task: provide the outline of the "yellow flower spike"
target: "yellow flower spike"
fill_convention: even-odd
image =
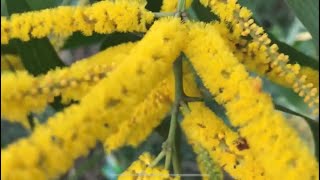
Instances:
[[[138,146],[150,134],[154,128],[158,126],[170,110],[173,100],[173,95],[174,85],[173,78],[171,77],[164,80],[155,88],[148,95],[145,100],[138,104],[130,118],[126,120],[120,124],[116,133],[108,137],[105,141],[105,148],[108,153],[121,147],[125,145],[130,145],[134,147]],[[129,130],[131,129],[136,129],[133,131]],[[127,91],[125,88],[123,91]]]
[[[140,155],[138,160],[134,161],[128,168],[126,171],[121,174],[118,178],[120,180],[131,180],[139,178],[137,179],[152,180],[158,180],[169,179],[167,180],[180,179],[178,178],[172,178],[167,170],[162,167],[150,167],[150,165],[153,159],[155,159],[148,153],[146,152],[141,155]]]
[[[293,78],[289,78],[291,81],[287,82],[290,86],[304,74],[296,69],[287,68],[286,64],[289,60],[288,56],[278,52],[278,49],[276,45],[270,44],[271,40],[269,39],[267,34],[262,32],[260,27],[253,23],[248,27],[246,26],[250,23],[253,22],[251,18],[251,13],[243,13],[246,11],[250,12],[246,7],[242,7],[238,4],[236,0],[228,0],[224,1],[216,0],[200,0],[201,3],[206,6],[209,6],[213,12],[217,14],[224,23],[229,23],[233,29],[234,32],[239,34],[234,34],[235,40],[238,41],[242,36],[246,36],[250,35],[252,39],[247,46],[249,48],[251,43],[255,44],[258,43],[258,47],[253,47],[250,51],[257,53],[255,54],[265,53],[268,55],[266,57],[262,56],[251,57],[252,61],[255,61],[256,67],[251,68],[256,71],[258,70],[257,66],[259,64],[263,65],[262,60],[263,62],[265,58],[270,59],[271,71],[267,70],[270,68],[262,68],[266,70],[258,72],[261,74],[267,74],[267,76],[271,76],[271,80],[279,81],[274,77],[272,70],[273,68],[277,68],[281,71],[285,73],[285,77],[287,75],[295,74]],[[260,47],[264,45],[268,45],[266,50],[261,52]],[[308,95],[311,89],[305,89],[304,95]],[[310,101],[315,101],[315,99],[311,97]],[[315,109],[320,108],[316,106],[311,109]],[[303,83],[300,83],[299,86],[303,86]],[[273,63],[278,60],[280,62]],[[264,66],[268,67],[268,63]],[[284,78],[283,81],[287,81]],[[247,59],[249,57],[244,57]],[[245,63],[247,65],[245,60],[244,64]]]
[[[170,72],[173,62],[179,55],[185,40],[186,32],[185,28],[181,24],[179,19],[173,18],[164,18],[155,23],[141,41],[138,42],[122,62],[109,76],[101,81],[95,86],[82,98],[80,103],[72,105],[49,119],[45,125],[36,127],[32,135],[27,138],[19,140],[9,146],[1,152],[1,179],[5,180],[14,178],[16,174],[28,176],[31,169],[37,169],[48,179],[53,179],[66,172],[72,165],[75,159],[88,153],[89,149],[95,146],[97,141],[103,141],[108,136],[115,132],[117,125],[124,120],[129,118],[137,104],[142,101],[155,85],[163,80],[163,77]],[[15,154],[23,154],[26,147],[33,146],[41,152],[34,155],[41,158],[41,163],[37,163],[30,166],[25,166],[13,164],[6,164],[6,162],[18,162],[18,164],[28,160],[15,156]],[[154,61],[153,53],[162,55],[161,60]],[[126,88],[128,93],[124,95],[122,90]],[[28,144],[22,144],[24,140]],[[126,78],[130,76],[130,81]]]
[[[308,67],[301,67],[297,64],[287,65],[282,66],[282,64],[288,62],[288,56],[283,54],[279,54],[275,60],[270,59],[268,53],[264,50],[265,45],[260,45],[255,42],[251,42],[246,46],[240,46],[241,52],[239,52],[239,46],[237,46],[242,39],[233,32],[230,32],[224,23],[216,23],[213,25],[215,29],[219,31],[227,41],[228,46],[235,54],[240,61],[251,71],[253,71],[261,75],[267,75],[268,78],[276,83],[286,87],[292,87],[295,92],[300,92],[300,89],[304,89],[304,95],[310,95],[312,87],[306,86],[304,85],[312,83],[319,85],[319,76],[317,71],[312,69]],[[278,49],[278,46],[274,44],[275,45],[271,45],[268,51],[277,53]],[[314,104],[314,106],[310,109],[314,109],[318,108],[314,103],[310,103],[315,101],[315,98],[310,98],[309,101],[311,102],[306,102],[306,104]]]
[[[174,100],[174,85],[173,74],[171,73],[169,77],[164,80],[155,87],[142,102],[137,105],[131,117],[118,126],[117,132],[108,137],[105,141],[105,148],[108,153],[121,147],[125,145],[136,147],[147,138],[155,127],[157,127],[169,112]],[[183,63],[185,72],[183,76],[184,80],[184,92],[189,96],[196,97],[201,96],[194,81],[189,64]],[[129,130],[131,129],[136,129],[133,131]],[[123,91],[127,91],[124,88]]]
[[[115,2],[107,1],[102,1],[89,6],[65,7],[61,6],[56,8],[18,14],[14,14],[7,19],[1,16],[1,44],[7,44],[8,40],[16,38],[27,42],[31,38],[41,38],[47,36],[52,33],[52,34],[57,36],[66,37],[77,31],[81,31],[86,35],[90,35],[94,32],[103,33],[110,33],[116,31],[122,32],[135,31],[142,32],[146,31],[146,25],[151,23],[153,20],[153,13],[146,10],[144,8],[141,4],[133,1],[119,1]]]
[[[184,51],[189,58],[195,69],[203,81],[205,85],[214,96],[216,101],[225,107],[228,116],[232,125],[238,127],[239,134],[246,139],[253,154],[259,164],[265,168],[266,176],[270,179],[287,179],[287,174],[294,176],[298,179],[306,179],[319,178],[317,173],[318,165],[317,161],[308,148],[299,137],[297,133],[289,126],[283,116],[274,109],[270,95],[264,93],[261,89],[261,80],[249,77],[244,66],[240,64],[226,45],[223,39],[217,31],[210,25],[205,25],[199,24],[190,25],[189,34],[189,42]],[[290,160],[292,159],[296,162],[296,166],[292,167],[282,161],[284,160]],[[283,160],[277,159],[286,153],[284,149],[290,149],[290,153]],[[228,70],[231,72],[227,77],[224,71]],[[222,99],[224,94],[230,95]],[[270,124],[272,124],[274,128],[270,129]],[[229,86],[230,82],[234,86]],[[197,137],[202,136],[198,134]]]
[[[3,54],[5,55],[1,55],[1,71],[10,71],[23,70],[25,69],[19,56],[11,54]]]
[[[240,179],[268,179],[264,169],[260,164],[256,162],[254,154],[252,154],[250,145],[246,144],[246,142],[241,142],[242,138],[235,132],[234,132],[225,125],[222,120],[218,118],[215,114],[202,103],[190,103],[191,114],[185,114],[185,118],[182,122],[182,128],[186,135],[189,143],[191,144],[196,153],[199,153],[199,147],[203,148],[214,162],[230,174],[233,178]],[[218,173],[213,169],[211,169],[212,173]]]
[[[109,72],[115,70],[115,64],[120,64],[127,53],[126,51],[130,51],[134,44],[132,43],[126,43],[108,49],[92,56],[76,62],[71,67],[53,70],[42,76],[34,77],[23,71],[18,71],[15,73],[10,73],[6,72],[1,75],[1,117],[2,117],[10,121],[21,122],[27,121],[27,115],[31,112],[38,113],[43,111],[48,103],[53,101],[54,97],[61,94],[62,96],[63,102],[67,103],[71,100],[80,100],[90,89],[95,84],[101,80],[98,78],[91,81],[92,67],[99,65],[107,66]],[[26,100],[25,96],[32,95],[33,98]],[[79,83],[75,84],[77,82],[71,83],[73,79],[77,79]],[[90,78],[83,81],[83,77],[88,77]]]
[[[166,12],[175,12],[177,10],[178,0],[163,0],[162,2],[161,11]],[[186,5],[186,9],[190,7],[192,3],[193,0],[187,0],[185,1]]]

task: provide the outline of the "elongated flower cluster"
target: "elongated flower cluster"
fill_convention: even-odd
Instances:
[[[144,101],[137,105],[131,117],[127,120],[122,122],[119,126],[117,132],[108,137],[105,142],[106,151],[110,152],[125,145],[131,145],[135,147],[141,143],[152,131],[156,127],[157,127],[170,110],[170,108],[173,102],[173,81],[172,77],[171,77],[164,80],[155,88],[149,94]],[[135,131],[131,131],[132,128]]]
[[[197,155],[197,162],[204,179],[223,179],[222,168],[235,179],[319,179],[318,164],[312,153],[279,111],[275,110],[270,95],[263,92],[261,78],[249,76],[248,69],[286,86],[291,84],[315,112],[319,104],[317,88],[312,87],[319,84],[318,76],[313,69],[287,63],[288,57],[278,52],[278,47],[273,45],[263,29],[257,26],[251,18],[251,12],[237,4],[237,0],[199,0],[205,5],[211,7],[220,18],[221,22],[209,24],[186,21],[186,11],[176,6],[183,1],[173,0],[164,0],[162,6],[163,12],[176,12],[174,17],[159,18],[147,31],[147,27],[154,19],[153,14],[145,9],[146,0],[117,0],[97,2],[89,6],[63,7],[13,15],[9,18],[1,17],[1,44],[7,44],[12,38],[27,41],[32,38],[40,38],[48,36],[66,37],[77,31],[89,36],[94,32],[100,33],[123,32],[146,32],[138,43],[126,43],[109,48],[91,57],[80,60],[68,67],[51,70],[45,74],[35,77],[22,70],[18,71],[1,70],[1,117],[27,126],[27,116],[31,113],[41,113],[56,96],[61,96],[64,104],[77,101],[61,111],[53,115],[43,124],[37,124],[29,137],[22,138],[1,150],[1,179],[6,180],[33,179],[56,179],[72,167],[76,159],[85,155],[99,142],[103,142],[107,154],[125,146],[136,147],[143,142],[171,111],[171,118],[168,138],[163,144],[161,153],[155,159],[148,153],[143,153],[118,179],[181,179],[170,175],[169,168],[172,161],[174,173],[179,173],[175,143],[175,126],[181,112],[184,118],[181,124],[188,141]],[[197,85],[196,73],[216,102],[224,108],[229,122],[224,122],[202,102],[202,94]],[[165,168],[157,164],[165,157]],[[191,0],[186,2],[186,7],[191,6]],[[160,13],[155,14],[160,16],[173,13]],[[2,55],[1,60],[5,59],[9,55]]]
[[[29,138],[20,140],[15,143],[10,145],[4,150],[2,150],[1,167],[1,179],[19,179],[19,177],[39,177],[39,179],[50,178],[54,178],[63,173],[71,167],[72,163],[76,158],[85,154],[92,148],[97,140],[103,141],[106,137],[114,132],[118,124],[123,120],[129,118],[135,107],[150,92],[152,88],[163,79],[164,75],[170,71],[171,65],[178,55],[184,42],[185,30],[181,25],[178,19],[174,19],[170,18],[161,20],[156,22],[145,36],[133,49],[113,73],[109,76],[101,81],[85,96],[81,100],[80,104],[76,104],[50,118],[45,126],[37,128]],[[29,148],[33,149],[32,150],[34,161],[31,162],[27,159],[20,158]],[[127,76],[131,78],[127,82]],[[63,162],[56,160],[63,159]],[[61,163],[65,164],[63,166],[59,165]]]
[[[243,65],[238,62],[226,45],[218,32],[213,29],[211,25],[195,24],[190,27],[189,36],[189,43],[185,51],[197,72],[218,103],[224,106],[232,125],[239,127],[239,131],[242,137],[246,138],[252,152],[257,161],[265,165],[265,169],[269,170],[266,176],[273,177],[270,179],[285,178],[292,179],[293,177],[298,178],[311,179],[319,176],[316,170],[318,165],[313,156],[299,137],[297,133],[288,125],[282,115],[275,111],[270,96],[262,92],[262,84],[260,79],[249,77]],[[270,124],[276,127],[271,130]],[[290,148],[290,152],[284,150]],[[264,154],[268,154],[267,158]]]
[[[38,113],[43,111],[48,103],[53,101],[54,97],[61,95],[63,103],[67,103],[72,100],[79,100],[95,85],[103,78],[104,78],[116,68],[134,45],[135,44],[129,43],[110,48],[94,55],[94,56],[78,61],[70,67],[52,70],[45,75],[35,77],[23,71],[20,71],[14,74],[10,73],[1,74],[1,86],[3,87],[1,93],[1,116],[11,121],[22,122],[23,124],[27,123],[26,119],[30,112]]]
[[[318,104],[319,95],[318,88],[313,84],[307,82],[307,76],[301,73],[300,70],[301,68],[299,64],[293,64],[295,65],[287,64],[290,58],[286,55],[278,52],[279,47],[275,44],[271,44],[271,41],[266,33],[265,33],[263,28],[258,26],[251,17],[252,13],[246,8],[239,5],[236,0],[228,0],[224,1],[220,0],[201,0],[201,3],[205,5],[210,7],[214,12],[218,14],[223,21],[228,22],[232,24],[232,28],[235,34],[239,36],[251,36],[252,41],[247,43],[248,54],[251,56],[258,56],[255,60],[260,61],[257,63],[261,66],[267,65],[265,72],[268,71],[269,68],[274,69],[277,76],[283,76],[286,80],[300,96],[304,97],[304,100],[309,106],[313,111],[314,115],[319,113],[319,102]]]
[[[292,87],[292,83],[289,79],[289,82],[285,76],[280,76],[276,69],[271,68],[269,64],[264,62],[266,58],[263,51],[257,51],[253,52],[252,49],[248,49],[248,40],[244,39],[233,31],[228,28],[225,22],[218,23],[214,23],[214,28],[219,31],[219,32],[225,39],[228,46],[240,62],[244,64],[248,70],[258,73],[260,75],[265,75],[272,81],[288,88]],[[306,66],[301,66],[300,73],[307,76],[306,84],[311,83],[316,87],[320,86],[319,85],[319,76],[318,71]]]
[[[234,132],[225,125],[221,119],[220,119],[202,103],[193,103],[190,105],[191,113],[186,115],[182,124],[183,130],[194,150],[199,153],[208,153],[214,162],[215,161],[222,168],[235,178],[240,179],[268,179],[262,166],[258,164],[250,149],[244,141],[236,132]],[[217,169],[210,169],[209,174],[217,174]]]
[[[162,167],[152,167],[150,166],[153,159],[153,158],[150,154],[145,152],[141,155],[140,156],[138,160],[134,161],[126,171],[119,176],[119,180],[132,180],[136,179],[153,180],[158,180],[169,179],[167,180],[174,179],[179,179],[179,177],[174,178],[170,177],[168,170],[167,170]]]
[[[174,100],[174,92],[175,90],[174,85],[173,74],[170,75],[155,87],[141,103],[137,105],[133,113],[129,119],[122,122],[118,127],[117,132],[108,137],[105,141],[105,148],[108,153],[119,148],[125,145],[130,145],[136,147],[151,134],[154,128],[158,126],[169,112]],[[184,90],[188,96],[198,97],[200,94],[193,79],[193,75],[191,72],[190,66],[184,62],[184,68],[185,70],[183,82],[184,82]],[[131,131],[132,128],[135,131]]]
[[[153,21],[153,14],[144,9],[145,8],[138,3],[133,1],[118,1],[114,2],[108,1],[102,1],[89,6],[63,7],[63,6],[53,9],[48,9],[37,12],[29,12],[21,14],[14,14],[8,19],[4,17],[1,17],[1,44],[7,44],[10,39],[14,39],[16,38],[27,42],[31,38],[40,38],[45,37],[51,33],[63,36],[71,35],[73,32],[80,31],[86,35],[90,35],[94,32],[101,33],[110,33],[116,31],[125,32],[142,31],[146,31],[146,25]]]

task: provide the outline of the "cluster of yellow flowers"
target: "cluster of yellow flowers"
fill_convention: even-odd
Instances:
[[[90,6],[64,7],[12,15],[9,19],[2,17],[1,26],[1,43],[6,44],[12,39],[17,38],[27,42],[30,38],[40,38],[53,34],[67,36],[78,30],[88,36],[94,32],[103,33],[134,31],[147,32],[138,43],[126,43],[112,47],[75,63],[69,67],[52,70],[43,75],[34,77],[22,69],[16,72],[2,71],[1,80],[1,117],[28,126],[27,117],[29,113],[41,113],[56,96],[62,96],[62,103],[78,101],[48,119],[47,123],[36,126],[31,136],[17,141],[1,151],[1,179],[7,180],[24,179],[40,179],[57,178],[71,167],[76,159],[87,154],[98,142],[104,142],[105,150],[109,153],[127,145],[136,147],[147,138],[166,116],[173,106],[181,107],[184,117],[181,126],[189,142],[197,154],[197,161],[204,178],[222,178],[221,167],[236,179],[319,179],[318,164],[311,152],[293,129],[289,126],[281,113],[275,110],[270,95],[262,91],[262,81],[257,77],[250,77],[247,68],[262,75],[267,74],[271,79],[277,74],[282,76],[280,83],[286,85],[292,85],[316,113],[318,105],[318,90],[312,86],[320,84],[315,70],[297,65],[286,64],[289,58],[278,52],[276,45],[270,45],[271,41],[260,27],[254,24],[249,10],[240,7],[235,0],[200,0],[204,5],[209,6],[221,19],[220,23],[200,23],[188,21],[183,23],[179,17],[164,17],[154,22],[154,14],[144,8],[144,1],[117,0],[117,1],[101,1]],[[153,165],[154,160],[149,153],[143,153],[118,179],[134,179],[138,176],[143,179],[173,179],[167,169]],[[197,86],[193,69],[219,104],[224,107],[233,129],[228,126],[201,102],[193,102],[185,100],[202,96]],[[172,70],[172,65],[182,51],[189,61],[183,61],[182,70],[182,98],[177,103],[177,75]],[[178,1],[164,0],[162,7],[163,12],[172,12],[177,9]],[[227,22],[233,26],[232,32],[226,27]],[[252,35],[252,40],[244,40],[247,35]],[[189,7],[192,1],[187,1],[185,7]],[[154,23],[147,31],[146,25]]]
[[[230,30],[225,22],[221,22],[217,23],[214,23],[215,29],[219,31],[219,32],[225,39],[228,46],[240,62],[244,64],[248,70],[258,73],[260,75],[265,75],[274,82],[289,88],[293,85],[283,76],[279,76],[279,72],[274,69],[270,67],[269,63],[265,62],[266,58],[265,56],[265,52],[261,51],[255,51],[252,49],[248,48],[248,43],[249,41],[242,37],[234,31]],[[300,73],[307,76],[307,82],[312,83],[315,87],[319,87],[319,75],[317,70],[305,66],[301,66]]]
[[[72,100],[79,100],[90,90],[92,86],[98,83],[101,79],[105,77],[118,66],[134,45],[132,42],[125,44],[110,48],[85,59],[78,61],[70,67],[64,68],[59,68],[50,71],[45,75],[34,77],[24,71],[19,71],[14,74],[10,73],[10,72],[2,74],[1,79],[1,84],[2,88],[1,95],[1,108],[2,116],[8,120],[21,122],[25,124],[26,123],[27,115],[31,112],[38,113],[44,110],[48,102],[52,102],[54,98],[60,95],[62,96],[62,102],[67,103]]]
[[[266,164],[270,162],[268,168],[276,173],[269,177],[280,178],[282,173],[285,177],[297,177],[301,173],[305,179],[306,174],[299,171],[309,171],[310,177],[315,177],[317,162],[298,136],[296,132],[286,124],[285,120],[282,115],[275,111],[270,96],[262,92],[262,84],[260,79],[250,77],[246,71],[244,66],[240,64],[230,51],[228,51],[223,39],[216,30],[209,25],[199,23],[190,25],[188,45],[184,51],[189,58],[197,72],[204,82],[205,85],[215,97],[216,101],[225,107],[228,116],[233,126],[239,127],[238,131],[248,142],[253,155],[260,161]],[[288,171],[288,167],[291,161],[295,162],[293,167],[298,169],[295,171]],[[284,151],[284,147],[290,148],[290,153]],[[270,124],[275,125],[275,128],[270,129]],[[267,158],[264,154],[268,154]],[[268,144],[262,144],[261,142]]]
[[[94,32],[101,33],[110,33],[116,31],[124,32],[131,31],[146,31],[146,25],[152,22],[154,17],[152,13],[145,10],[142,5],[134,1],[118,1],[115,3],[108,1],[102,1],[89,6],[66,7],[62,6],[54,9],[48,9],[37,12],[29,12],[21,14],[13,14],[9,19],[1,16],[1,44],[7,44],[10,39],[17,38],[27,42],[31,38],[40,38],[45,37],[51,33],[58,35],[65,36],[71,35],[73,32],[80,31],[86,35],[90,35]]]
[[[199,147],[201,147],[208,152],[211,158],[222,167],[231,175],[235,178],[240,179],[258,179],[264,178],[265,171],[261,165],[257,163],[254,157],[252,156],[250,148],[246,144],[242,142],[238,142],[241,138],[237,132],[234,132],[225,125],[222,120],[218,118],[215,114],[201,103],[192,103],[190,109],[191,107],[191,113],[186,115],[184,120],[182,124],[183,129],[189,141],[192,145],[196,152]],[[237,144],[242,143],[244,144]]]
[[[131,180],[138,179],[135,177],[138,177],[145,180],[162,180],[164,179],[169,180],[180,179],[179,177],[173,178],[170,177],[169,174],[168,170],[167,170],[162,167],[152,167],[150,166],[153,159],[151,155],[148,153],[142,153],[144,154],[140,155],[139,159],[132,163],[130,167],[123,173],[119,176],[119,180]]]
[[[106,78],[101,81],[88,93],[82,98],[80,104],[75,104],[68,108],[63,112],[57,114],[49,119],[45,127],[37,128],[29,138],[24,140],[19,141],[2,151],[1,166],[2,170],[1,179],[16,179],[15,177],[19,175],[28,175],[34,169],[46,177],[55,177],[66,171],[71,166],[73,161],[78,157],[85,154],[89,148],[93,147],[96,140],[102,141],[116,131],[118,125],[124,120],[129,119],[131,113],[140,101],[141,102],[154,86],[161,81],[164,76],[170,71],[171,65],[178,55],[184,42],[185,31],[179,20],[170,18],[161,20],[156,22],[144,37],[129,53],[123,60],[123,62]],[[25,150],[39,137],[39,146],[35,144],[31,147],[37,150],[32,154],[42,160],[42,164],[36,163],[32,165],[15,163],[21,159],[14,154],[24,154]],[[50,164],[53,159],[65,159],[65,165],[56,170],[54,166]],[[47,151],[40,150],[40,146],[45,145]],[[43,158],[43,156],[50,156],[50,158]],[[129,82],[126,77],[131,77]],[[57,153],[56,157],[53,153]],[[17,173],[10,173],[13,171]]]
[[[269,68],[274,69],[273,73],[277,76],[283,76],[287,82],[292,86],[295,92],[299,93],[299,96],[304,97],[304,100],[309,106],[313,110],[314,114],[318,114],[319,108],[319,93],[316,84],[308,83],[307,76],[299,72],[301,68],[299,64],[287,64],[290,58],[286,55],[278,52],[279,47],[275,44],[271,44],[271,41],[266,33],[265,33],[263,28],[258,26],[251,17],[252,13],[246,8],[239,5],[236,0],[199,0],[203,5],[208,6],[212,9],[212,11],[218,15],[224,23],[229,23],[231,24],[234,36],[238,39],[238,46],[246,46],[246,57],[255,57],[249,59],[250,61],[249,65],[253,63],[257,67],[257,71],[263,74],[269,72]],[[250,36],[252,39],[249,43],[241,39],[240,36],[245,37]]]

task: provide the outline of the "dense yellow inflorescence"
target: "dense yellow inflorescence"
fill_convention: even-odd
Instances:
[[[265,33],[263,28],[258,26],[251,17],[252,13],[246,8],[239,5],[236,0],[199,0],[202,4],[211,8],[213,12],[219,16],[221,20],[227,22],[231,24],[234,32],[237,36],[251,36],[252,41],[247,44],[248,53],[252,56],[260,56],[254,60],[260,60],[259,64],[265,64],[269,65],[266,68],[274,69],[278,76],[283,76],[288,83],[293,87],[294,91],[304,98],[304,100],[313,111],[314,115],[319,113],[319,105],[318,101],[319,97],[318,87],[311,83],[307,83],[307,76],[301,73],[300,70],[301,68],[299,64],[287,64],[289,60],[288,56],[278,51],[279,47],[275,44],[271,44],[271,41],[266,33]]]
[[[81,99],[88,91],[102,79],[104,78],[116,68],[128,54],[135,44],[132,43],[128,43],[113,47],[98,53],[88,58],[77,61],[69,67],[63,68],[59,68],[50,71],[45,75],[35,77],[24,71],[19,71],[15,73],[4,73],[1,77],[1,84],[2,88],[1,95],[1,117],[11,121],[21,122],[25,125],[27,122],[27,117],[30,112],[38,113],[43,111],[46,107],[48,103],[53,101],[55,97],[61,95],[63,103],[68,103],[72,100],[76,101]]]
[[[115,132],[117,125],[124,120],[129,118],[136,105],[144,99],[154,86],[158,83],[170,72],[173,61],[178,57],[184,43],[185,30],[178,19],[168,18],[156,22],[144,37],[132,50],[114,72],[94,86],[89,93],[82,98],[80,103],[70,106],[63,112],[57,114],[49,119],[46,124],[35,129],[32,135],[26,139],[22,139],[10,145],[1,152],[1,179],[5,180],[18,179],[41,179],[56,178],[72,166],[75,159],[88,153],[89,149],[95,146],[96,140],[103,141],[108,136]],[[28,156],[24,157],[26,153]]]
[[[133,180],[137,179],[150,180],[161,180],[168,179],[166,180],[175,179],[181,179],[178,177],[174,178],[170,177],[168,170],[167,170],[162,167],[152,167],[150,166],[154,158],[148,153],[146,152],[141,155],[140,155],[138,160],[134,161],[126,171],[121,174],[118,178],[120,180]]]
[[[21,14],[14,14],[9,17],[11,18],[1,17],[1,44],[7,44],[10,39],[19,39],[26,42],[32,38],[40,38],[45,37],[52,33],[64,37],[71,35],[73,32],[80,31],[86,35],[92,35],[93,32],[102,33],[111,33],[115,31],[123,32],[146,31],[146,25],[152,23],[154,14],[144,9],[142,5],[134,1],[118,1],[114,2],[108,1],[102,1],[89,6],[79,6],[73,7],[69,6],[60,6],[54,9],[49,9],[33,12],[28,12]]]
[[[264,51],[253,51],[252,48],[248,48],[248,41],[244,39],[238,35],[233,31],[229,30],[225,22],[220,22],[213,25],[215,29],[219,31],[219,32],[224,38],[229,48],[233,52],[240,62],[244,64],[248,70],[258,73],[260,75],[265,75],[271,80],[276,83],[289,88],[292,87],[292,83],[284,76],[280,76],[278,70],[270,67],[270,64],[265,62],[266,57]],[[305,66],[301,66],[300,73],[307,76],[306,84],[311,83],[316,87],[320,86],[319,85],[319,74],[317,70]]]
[[[24,67],[22,62],[19,56],[12,54],[3,54],[5,55],[1,55],[1,71],[11,71],[24,70]]]
[[[229,127],[201,102],[189,103],[187,108],[182,106],[181,110],[185,117],[182,123],[182,129],[197,155],[197,161],[204,179],[222,179],[223,175],[219,166],[237,179],[319,179],[318,164],[307,146],[285,120],[281,113],[274,109],[270,95],[262,92],[262,81],[258,78],[250,77],[245,68],[267,76],[272,80],[285,86],[291,85],[298,94],[304,97],[311,109],[318,113],[318,93],[319,77],[315,70],[295,64],[287,64],[288,56],[278,52],[278,48],[253,21],[249,10],[238,5],[236,0],[199,0],[205,5],[211,7],[223,22],[211,24],[189,22],[182,26],[180,18],[163,18],[153,24],[142,40],[137,43],[128,43],[113,47],[77,62],[70,67],[51,70],[46,74],[35,77],[24,71],[10,72],[2,70],[1,81],[1,117],[28,126],[27,116],[30,112],[39,113],[57,96],[61,96],[63,102],[80,101],[49,118],[46,124],[37,125],[30,137],[20,139],[1,151],[1,180],[28,179],[56,179],[71,167],[76,159],[87,154],[99,142],[103,142],[108,153],[126,145],[136,147],[147,138],[169,112],[174,100],[175,84],[172,69],[173,62],[183,50],[198,74],[217,102],[224,107],[233,127]],[[52,35],[64,38],[77,31],[89,36],[94,32],[100,33],[125,32],[145,32],[147,25],[152,23],[154,17],[152,13],[144,9],[146,0],[117,0],[99,2],[90,6],[62,7],[13,15],[9,18],[1,17],[1,44],[6,44],[12,39],[28,40]],[[160,166],[150,167],[154,158],[148,153],[143,153],[118,179],[179,179],[170,176],[169,171]],[[191,97],[201,97],[189,65],[184,64],[183,75],[184,92]],[[165,12],[174,12],[177,8],[178,0],[164,0],[161,9]],[[10,60],[6,69],[11,69],[17,60]],[[191,6],[192,0],[186,0],[186,7]],[[253,40],[244,40],[249,34]],[[226,24],[230,24],[233,31],[229,30]],[[61,46],[58,41],[56,48]]]
[[[135,147],[145,140],[148,135],[150,135],[154,128],[158,126],[165,117],[170,110],[173,100],[173,83],[172,78],[167,78],[160,83],[157,87],[153,89],[147,97],[141,103],[137,105],[133,113],[130,118],[122,122],[118,127],[117,132],[108,137],[105,142],[105,148],[108,153],[119,148],[125,145],[130,145]]]
[[[190,27],[188,45],[185,49],[185,53],[189,58],[198,74],[212,94],[217,102],[225,107],[228,116],[233,126],[239,127],[238,131],[247,141],[254,156],[268,171],[265,175],[274,179],[307,179],[318,178],[317,168],[318,164],[310,151],[297,134],[286,122],[282,115],[274,109],[270,95],[262,92],[262,83],[260,79],[250,77],[246,71],[244,66],[240,64],[229,49],[220,35],[211,25],[195,24]],[[271,130],[270,123],[274,127]]]
[[[233,177],[237,179],[268,179],[268,176],[265,176],[265,169],[259,164],[258,164],[249,147],[246,147],[244,140],[240,137],[238,133],[234,132],[226,126],[220,118],[219,118],[209,109],[202,103],[192,103],[190,105],[191,113],[186,115],[182,123],[182,127],[189,142],[197,153],[208,153],[212,159],[216,163]],[[217,174],[217,169],[211,169],[213,174]]]
[[[148,137],[151,134],[155,127],[157,127],[168,114],[173,103],[174,99],[174,93],[175,89],[174,86],[173,74],[171,73],[167,78],[157,85],[141,103],[137,105],[133,113],[130,118],[122,122],[118,127],[117,132],[108,137],[105,142],[105,148],[108,153],[119,148],[125,145],[136,147]],[[184,76],[183,74],[184,92],[188,95],[194,97],[199,97],[200,93],[196,86],[189,64],[184,63]]]

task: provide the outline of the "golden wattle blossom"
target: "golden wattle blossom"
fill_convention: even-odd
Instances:
[[[297,64],[290,64],[289,56],[280,52],[278,46],[272,42],[264,30],[254,22],[251,11],[239,5],[236,0],[200,0],[201,4],[209,8],[219,17],[219,21],[207,23],[191,21],[184,10],[192,6],[192,0],[163,0],[160,12],[151,12],[145,8],[146,0],[120,0],[110,1],[106,0],[91,4],[84,1],[77,6],[61,6],[50,9],[14,14],[8,17],[1,17],[1,45],[7,45],[13,40],[27,41],[48,36],[58,52],[66,38],[77,31],[88,37],[94,33],[109,34],[116,32],[139,33],[143,38],[136,42],[128,42],[107,48],[89,57],[80,60],[67,67],[55,68],[43,74],[35,76],[28,72],[18,55],[10,54],[1,54],[1,117],[11,122],[17,122],[30,129],[29,115],[43,113],[48,105],[61,96],[61,103],[68,106],[61,111],[48,118],[47,122],[36,124],[30,136],[17,140],[1,150],[1,180],[37,179],[56,179],[67,172],[78,158],[87,155],[97,142],[102,143],[107,154],[114,152],[125,146],[139,147],[163,121],[167,116],[171,115],[168,137],[162,145],[162,151],[155,157],[145,151],[117,178],[122,179],[178,179],[182,177],[170,175],[170,168],[177,172],[175,132],[176,126],[180,125],[183,133],[196,155],[197,164],[204,179],[223,179],[223,170],[236,179],[289,179],[314,180],[319,178],[317,159],[298,134],[289,124],[283,114],[275,108],[271,95],[263,89],[263,84],[260,76],[265,76],[275,83],[292,89],[299,95],[314,114],[318,116],[319,100],[318,88],[319,82],[318,71],[310,67]],[[225,112],[228,122],[208,107],[207,101],[215,101]],[[158,164],[165,157],[164,166]],[[257,76],[253,76],[248,72],[255,72]],[[181,10],[181,2],[186,2]]]

